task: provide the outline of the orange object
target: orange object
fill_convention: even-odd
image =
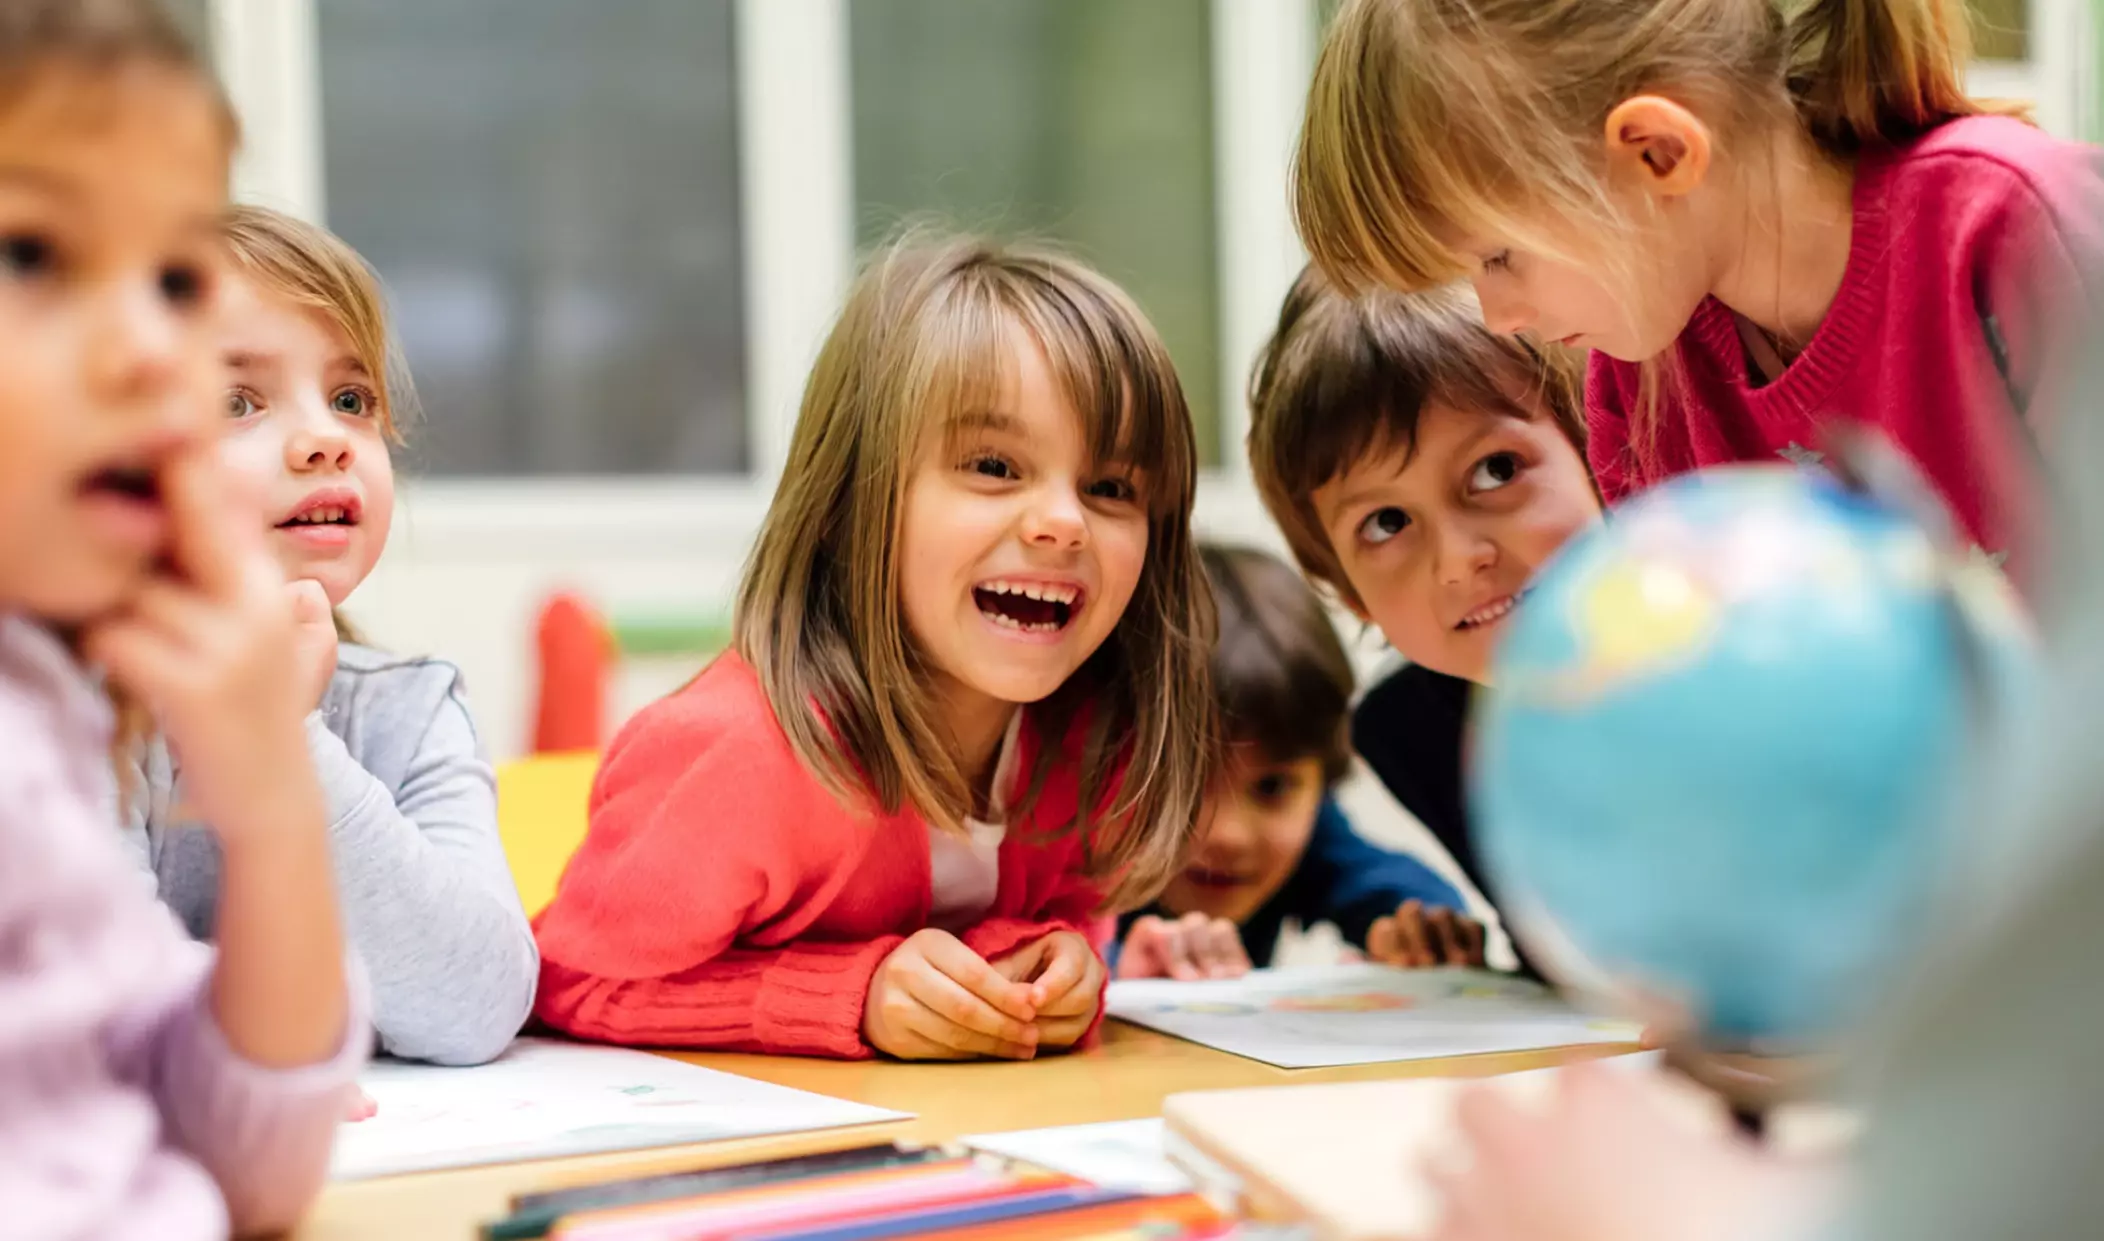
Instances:
[[[597,751],[603,745],[614,645],[607,626],[597,612],[577,594],[557,593],[541,609],[537,631],[540,682],[533,739],[534,752]]]

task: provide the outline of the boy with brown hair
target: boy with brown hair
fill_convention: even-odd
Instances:
[[[1582,410],[1574,368],[1524,340],[1490,334],[1468,289],[1458,285],[1414,294],[1342,295],[1311,266],[1296,280],[1252,380],[1249,450],[1257,487],[1305,574],[1361,619],[1378,627],[1409,665],[1369,690],[1353,714],[1352,742],[1394,796],[1438,838],[1479,891],[1497,905],[1470,838],[1462,789],[1463,730],[1471,689],[1488,678],[1492,644],[1537,567],[1601,511],[1584,459]]]
[[[1285,922],[1334,924],[1344,939],[1377,961],[1402,967],[1482,964],[1485,934],[1454,887],[1414,856],[1385,849],[1359,836],[1331,794],[1350,767],[1349,721],[1354,672],[1323,603],[1293,567],[1266,552],[1203,544],[1198,550],[1218,611],[1217,639],[1211,657],[1213,687],[1228,744],[1208,783],[1194,849],[1151,908],[1122,918],[1119,977],[1231,977],[1271,961]]]

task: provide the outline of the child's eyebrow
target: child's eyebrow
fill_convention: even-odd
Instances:
[[[1012,415],[995,411],[969,411],[952,415],[945,423],[945,430],[952,435],[977,430],[1016,434],[1022,433],[1021,421]]]
[[[275,358],[270,355],[244,350],[232,350],[223,354],[223,364],[230,369],[241,370],[250,370],[266,368],[275,363]]]
[[[69,201],[78,199],[81,195],[79,188],[66,179],[41,169],[12,165],[0,165],[0,182],[12,188],[34,191]]]
[[[361,357],[355,354],[344,354],[333,360],[329,366],[329,370],[345,372],[362,377],[371,378],[371,372]]]

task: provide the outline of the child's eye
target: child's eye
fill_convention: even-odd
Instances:
[[[247,394],[237,389],[227,392],[225,413],[228,418],[237,420],[249,417],[258,412],[259,408],[255,401]]]
[[[164,299],[172,306],[187,308],[197,305],[203,298],[206,285],[206,278],[202,269],[186,264],[175,264],[164,268],[158,278],[159,288]]]
[[[48,274],[55,264],[56,248],[49,238],[29,233],[18,233],[0,237],[0,267],[7,275],[19,278],[34,278]]]
[[[989,453],[980,453],[965,459],[962,467],[965,471],[984,478],[999,480],[1015,479],[1019,475],[1014,465],[1003,457]]]
[[[1486,273],[1504,271],[1509,271],[1511,266],[1511,250],[1502,250],[1482,260],[1482,268]]]
[[[340,390],[331,398],[331,406],[334,412],[350,416],[364,416],[370,413],[375,402],[369,393],[362,389],[353,387]]]
[[[1359,534],[1362,540],[1373,545],[1380,545],[1403,531],[1409,524],[1408,515],[1400,508],[1389,506],[1377,510],[1362,521],[1359,528]]]
[[[1504,452],[1493,454],[1485,458],[1474,467],[1469,478],[1469,490],[1473,493],[1493,491],[1508,485],[1516,479],[1522,469],[1518,458],[1514,453]]]
[[[1250,798],[1261,805],[1272,806],[1283,800],[1293,790],[1294,780],[1287,773],[1271,772],[1259,776],[1249,785]]]
[[[1137,499],[1137,489],[1129,479],[1115,477],[1110,477],[1097,480],[1087,486],[1086,493],[1091,497],[1119,503],[1131,503]]]

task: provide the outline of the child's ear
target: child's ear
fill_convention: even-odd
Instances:
[[[1706,178],[1713,153],[1709,126],[1683,105],[1658,95],[1639,95],[1623,101],[1610,114],[1603,126],[1608,164],[1613,180],[1659,198],[1685,197],[1701,186]]]

